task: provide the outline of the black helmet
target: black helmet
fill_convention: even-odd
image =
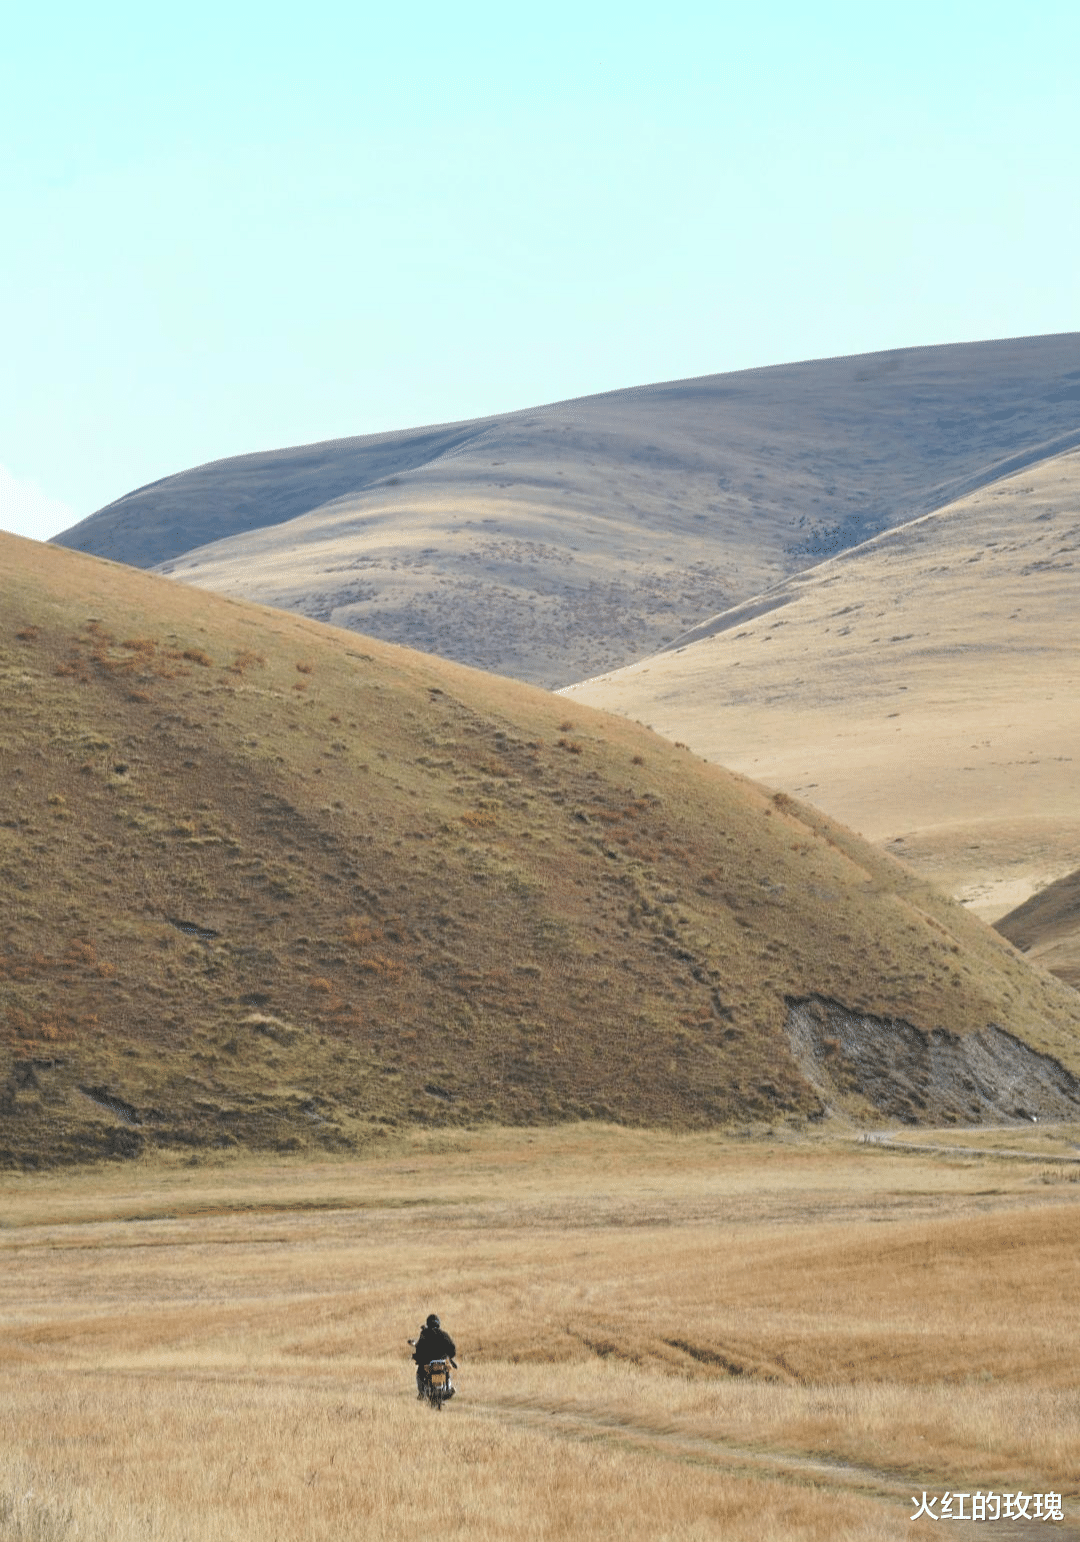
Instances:
[[[439,1317],[433,1313],[426,1318],[426,1327],[437,1329],[441,1326]]]

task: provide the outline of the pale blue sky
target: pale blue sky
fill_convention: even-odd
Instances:
[[[0,43],[0,304],[0,527],[46,537],[138,485],[213,458],[295,443],[463,418],[654,381],[880,348],[1080,329],[1080,204],[1077,199],[1079,6],[1069,3],[747,4],[549,4],[286,5],[193,1],[178,9],[61,3],[9,11]]]

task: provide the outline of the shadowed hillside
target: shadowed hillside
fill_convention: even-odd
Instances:
[[[964,1037],[996,1024],[1080,1072],[1080,997],[1030,967],[994,933],[828,819],[699,760],[632,723],[499,678],[59,549],[0,536],[0,1160],[45,1163],[175,1143],[350,1148],[395,1122],[548,1121],[579,1116],[686,1125],[821,1114],[831,1040],[814,1040],[814,1086],[785,1030],[794,1002],[876,1017]],[[846,1108],[872,1115],[862,1082],[838,1076]]]
[[[1074,871],[1046,887],[995,923],[995,928],[1022,952],[1061,979],[1080,990],[1080,871]]]
[[[706,617],[749,598],[820,559],[941,506],[1020,467],[1080,443],[1080,333],[889,352],[780,366],[640,387],[468,422],[240,456],[186,471],[130,493],[56,538],[59,543],[276,606],[535,683],[556,687],[642,658]]]

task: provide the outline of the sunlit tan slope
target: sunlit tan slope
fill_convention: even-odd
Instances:
[[[804,798],[893,851],[989,919],[1000,915],[1040,886],[1080,865],[1080,451],[1033,466],[801,575],[741,609],[713,618],[665,653],[568,691],[568,698],[624,712],[714,760]]]
[[[0,1161],[58,1160],[161,1143],[353,1146],[385,1122],[547,1121],[584,1116],[678,1125],[821,1113],[826,1104],[787,1037],[792,1003],[818,1001],[965,1037],[997,1024],[1080,1072],[1080,996],[1031,969],[999,936],[842,828],[678,748],[630,722],[500,678],[50,546],[0,536]]]
[[[883,352],[640,387],[471,422],[242,456],[186,471],[130,493],[57,538],[61,544],[164,572],[227,594],[243,596],[538,684],[559,685],[640,659],[704,618],[756,594],[808,565],[931,510],[1031,460],[1080,443],[1080,334]]]

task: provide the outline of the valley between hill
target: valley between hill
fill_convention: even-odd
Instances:
[[[138,488],[57,538],[59,542],[396,641],[528,681],[567,686],[567,695],[643,721],[701,754],[809,801],[885,847],[983,919],[997,922],[1047,885],[1080,870],[1080,810],[1073,764],[1077,733],[1075,553],[1080,516],[1080,334],[1066,334],[818,361],[637,388],[481,420],[235,457]],[[1080,914],[1054,917],[1052,950],[1023,945],[1070,981]]]
[[[800,574],[744,607],[719,614],[652,658],[566,690],[564,698],[620,711],[690,745],[697,753],[805,799],[852,826],[989,921],[1001,917],[1038,889],[1080,867],[1080,451],[1039,463]]]

